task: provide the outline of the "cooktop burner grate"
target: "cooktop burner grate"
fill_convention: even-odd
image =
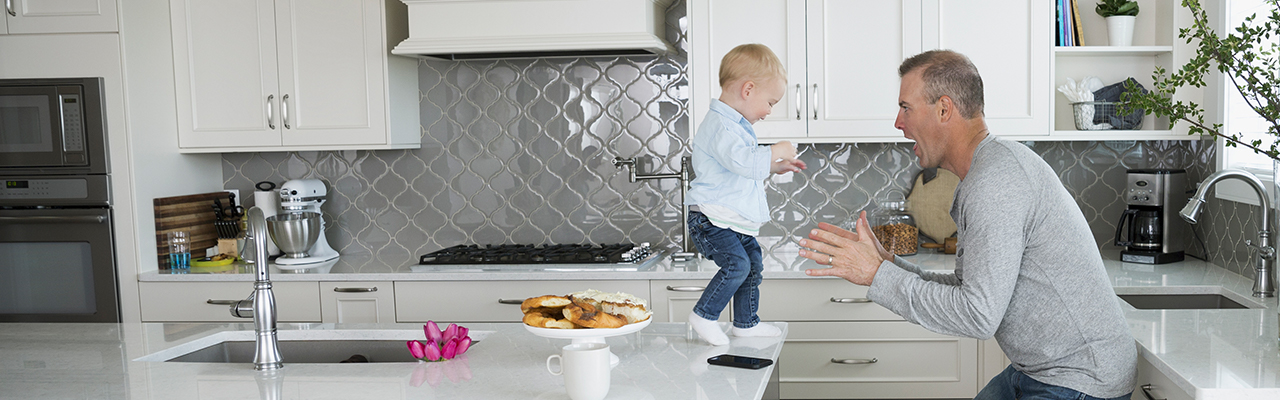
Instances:
[[[463,265],[486,264],[593,264],[607,263],[618,264],[634,263],[642,260],[652,253],[647,242],[638,246],[630,243],[594,245],[583,244],[569,245],[543,245],[539,246],[519,244],[489,245],[459,245],[432,252],[420,257],[419,265]]]

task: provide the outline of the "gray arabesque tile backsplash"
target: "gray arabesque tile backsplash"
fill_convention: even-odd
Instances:
[[[343,255],[334,271],[383,272],[407,271],[420,255],[457,244],[650,242],[664,247],[681,245],[680,196],[676,180],[652,180],[633,183],[609,162],[615,157],[652,157],[660,171],[674,171],[689,147],[688,92],[684,32],[684,1],[676,1],[668,11],[667,36],[681,51],[677,54],[644,57],[553,59],[521,59],[459,62],[423,60],[419,65],[422,147],[416,150],[252,153],[228,153],[223,156],[224,187],[249,194],[257,181],[320,178],[330,185],[329,201],[323,206],[329,241]],[[774,221],[762,228],[761,244],[777,253],[796,252],[796,240],[821,221],[844,222],[892,191],[908,192],[919,169],[909,143],[887,144],[800,144],[801,157],[810,167],[803,173],[772,177],[768,186]],[[1119,196],[1128,168],[1185,168],[1192,182],[1199,182],[1214,166],[1214,148],[1210,141],[1111,141],[1103,142],[1026,142],[1055,169],[1090,223],[1100,247],[1110,249],[1116,221],[1125,206]],[[1241,273],[1249,264],[1243,241],[1256,235],[1249,206],[1212,199],[1205,210],[1208,216],[1197,228],[1216,263]]]

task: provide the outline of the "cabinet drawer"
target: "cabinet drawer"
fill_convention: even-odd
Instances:
[[[1144,357],[1140,355],[1138,361],[1136,384],[1132,397],[1134,399],[1142,399],[1151,398],[1171,400],[1192,400],[1193,396],[1189,395],[1175,384],[1171,379],[1159,370],[1148,360]],[[1144,386],[1149,386],[1145,389],[1150,395],[1144,398]]]
[[[649,292],[648,280],[632,281],[481,281],[459,282],[395,282],[396,318],[398,322],[424,322],[431,320],[442,322],[520,322],[523,316],[518,305],[526,298],[550,294],[562,295],[583,290],[592,289],[609,292],[622,292],[645,297]]]
[[[236,322],[251,323],[252,319],[232,317],[228,304],[210,304],[210,302],[224,303],[228,301],[238,301],[246,298],[253,292],[253,282],[139,282],[142,322]],[[321,316],[317,282],[273,282],[272,287],[279,322],[321,322]]]
[[[760,286],[761,298],[757,314],[762,320],[795,322],[804,321],[903,321],[901,317],[867,299],[868,287],[853,284],[843,279],[819,279],[771,280],[765,279]]]
[[[319,282],[322,322],[327,323],[395,323],[394,284],[388,280],[378,282]]]
[[[977,392],[977,340],[931,333],[916,325],[905,322],[803,322],[789,324],[789,334],[779,359],[780,385],[782,398],[971,398]]]
[[[653,313],[654,322],[687,322],[687,317],[697,303],[709,281],[705,280],[655,280],[650,283],[651,291],[649,295],[650,309]],[[719,322],[730,322],[732,315],[732,299],[720,314]]]

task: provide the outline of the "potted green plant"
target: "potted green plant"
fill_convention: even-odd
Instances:
[[[1128,0],[1103,0],[1095,7],[1095,12],[1107,21],[1109,44],[1113,46],[1131,46],[1134,26],[1140,7],[1136,1]]]

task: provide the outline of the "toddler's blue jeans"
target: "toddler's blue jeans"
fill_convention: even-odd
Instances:
[[[760,322],[757,313],[759,301],[759,285],[762,279],[763,263],[761,249],[755,237],[714,226],[702,212],[691,211],[688,222],[690,235],[699,251],[718,266],[719,270],[709,282],[692,311],[706,320],[716,321],[732,297],[733,303],[733,326],[740,328],[752,328]]]

